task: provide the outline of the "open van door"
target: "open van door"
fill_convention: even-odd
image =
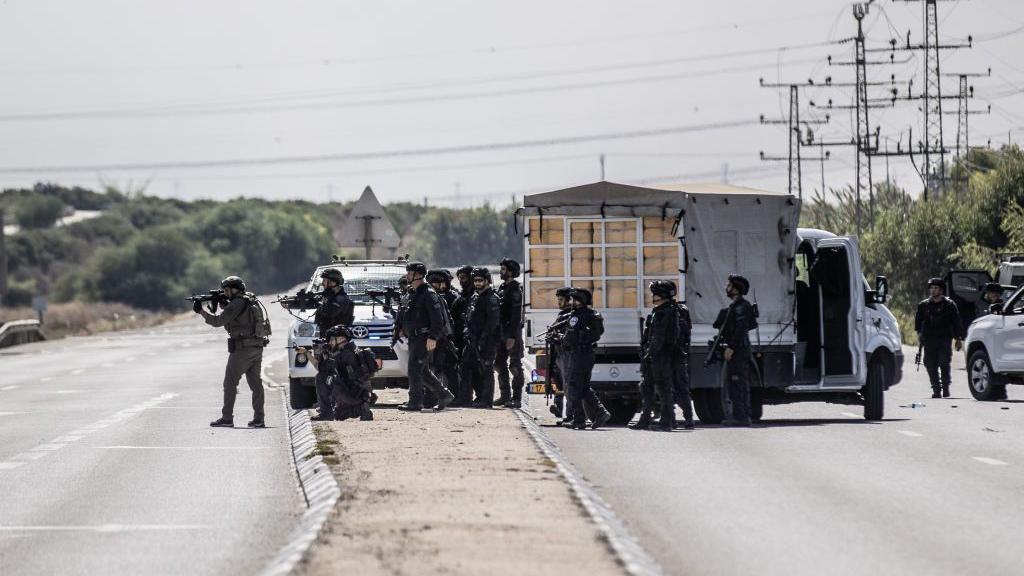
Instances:
[[[986,283],[992,282],[992,278],[989,272],[980,270],[953,270],[945,277],[946,294],[957,306],[961,320],[961,324],[964,330],[979,316],[987,313],[988,305],[983,299],[984,294],[983,290]]]
[[[824,387],[841,386],[859,387],[864,385],[866,375],[864,289],[857,240],[850,237],[819,239],[815,259],[809,271],[820,291],[821,345],[820,351],[823,370],[823,383]]]

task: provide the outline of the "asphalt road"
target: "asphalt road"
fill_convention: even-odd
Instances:
[[[251,416],[249,389],[242,380],[234,418],[241,429],[212,429],[207,424],[220,415],[222,373],[226,356],[225,333],[193,317],[151,330],[38,343],[0,350],[0,575],[76,574],[248,574],[258,572],[285,541],[304,507],[291,464],[280,389],[268,389],[266,399],[267,430],[244,429]],[[266,357],[283,354],[284,323],[275,321],[276,335]]]
[[[1024,388],[1010,387],[1008,402],[979,403],[969,396],[962,358],[956,358],[952,399],[932,400],[925,370],[917,373],[909,360],[903,381],[886,395],[886,421],[873,423],[863,420],[861,407],[820,404],[766,406],[764,425],[749,429],[700,427],[694,432],[655,433],[616,428],[581,432],[553,427],[544,427],[568,459],[593,485],[669,575],[757,575],[951,574],[1021,574],[1020,533],[1024,520],[1024,405]],[[550,424],[542,396],[531,396],[534,413]]]

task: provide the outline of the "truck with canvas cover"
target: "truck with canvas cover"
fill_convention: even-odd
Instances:
[[[527,292],[525,342],[537,356],[537,371],[530,392],[543,392],[547,366],[542,335],[557,315],[554,291],[561,286],[585,287],[594,293],[594,305],[605,318],[605,334],[597,348],[592,383],[619,421],[630,418],[639,405],[640,337],[644,317],[652,310],[649,283],[660,278],[675,281],[694,321],[689,372],[697,416],[705,423],[720,423],[730,412],[721,363],[704,367],[718,311],[727,305],[724,288],[729,273],[744,274],[751,282],[750,298],[759,308],[759,328],[749,336],[755,351],[752,403],[755,419],[760,417],[763,405],[803,401],[820,401],[864,405],[866,419],[883,417],[883,391],[900,380],[902,360],[901,339],[895,319],[884,305],[888,283],[880,276],[870,288],[861,272],[857,240],[822,231],[797,229],[800,204],[794,196],[723,185],[674,185],[646,187],[602,182],[526,197],[518,213],[523,217],[526,254],[525,288]]]

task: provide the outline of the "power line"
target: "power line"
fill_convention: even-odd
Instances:
[[[252,166],[317,163],[324,162],[343,162],[363,160],[445,155],[502,150],[546,147],[569,144],[694,133],[756,125],[755,120],[734,120],[730,121],[642,130],[503,142],[459,145],[433,148],[406,149],[356,153],[339,153],[299,156],[193,161],[82,165],[34,166],[18,167],[0,167],[0,174],[22,173],[26,174],[87,173],[109,171],[149,171],[167,169],[195,169],[234,166]]]

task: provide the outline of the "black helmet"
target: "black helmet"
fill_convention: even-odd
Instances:
[[[243,291],[247,290],[244,281],[240,277],[236,276],[228,276],[222,280],[221,285],[222,289],[230,287]]]
[[[556,297],[570,298],[573,290],[573,288],[569,287],[565,287],[555,290]]]
[[[324,332],[323,337],[328,339],[342,337],[348,340],[353,340],[353,335],[349,327],[342,325],[337,325],[330,328]]]
[[[450,273],[445,269],[431,269],[426,274],[425,278],[428,283],[442,283],[446,284],[450,283],[451,277]]]
[[[942,278],[934,277],[928,280],[928,287],[935,286],[941,288],[945,292],[945,283]]]
[[[425,276],[427,273],[427,269],[424,263],[416,261],[418,262],[411,262],[407,264],[406,269],[407,272],[411,272],[421,274]]]
[[[466,265],[459,268],[456,272],[456,276],[464,274],[468,276],[471,276],[473,270],[473,266]]]
[[[512,278],[519,277],[521,270],[521,265],[515,260],[507,257],[502,259],[499,265],[505,267]]]
[[[585,305],[590,306],[593,300],[592,294],[589,290],[581,288],[573,288],[570,297],[575,300],[576,300]]]
[[[747,295],[749,291],[750,285],[749,281],[744,276],[733,274],[728,277],[728,281],[732,286],[738,290],[741,295]]]
[[[983,291],[987,293],[995,293],[1002,294],[1003,290],[1002,285],[996,282],[989,282],[984,285]]]
[[[652,294],[667,299],[673,299],[676,294],[676,286],[674,282],[667,280],[656,280],[650,283],[650,290]]]
[[[492,281],[491,280],[491,274],[489,270],[485,267],[473,267],[471,274],[471,278],[474,279],[480,278],[484,279],[488,282]]]
[[[340,285],[344,284],[344,278],[342,273],[340,269],[336,268],[328,268],[321,273],[320,277],[324,279],[328,279],[338,283]]]

